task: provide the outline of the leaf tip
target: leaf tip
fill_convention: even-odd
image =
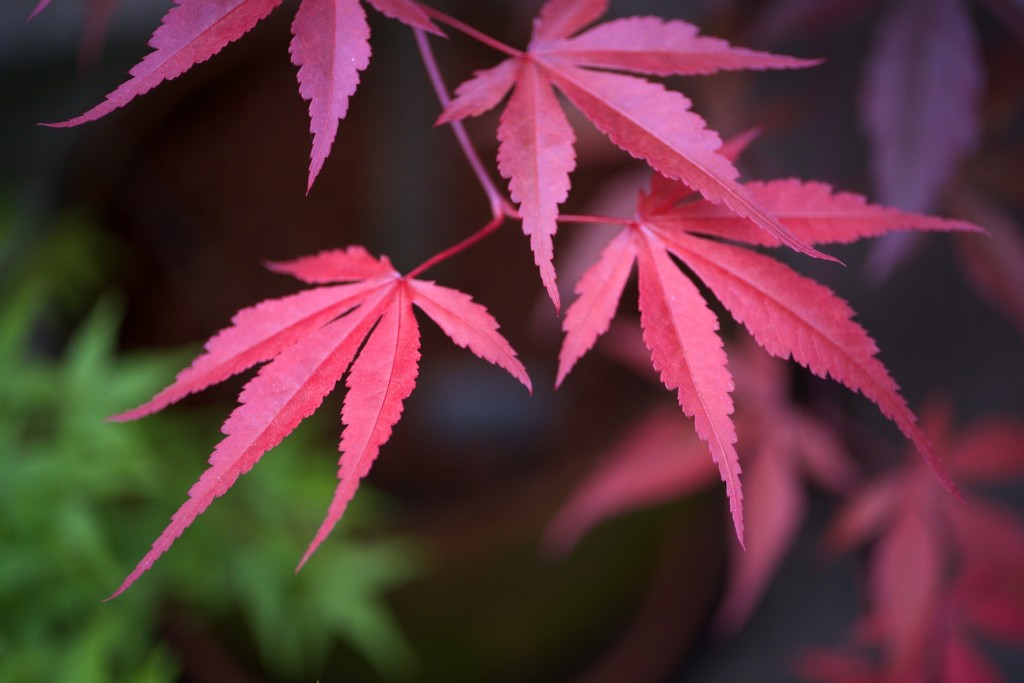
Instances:
[[[797,244],[790,244],[789,246],[795,250],[817,259],[835,263],[846,268],[846,265],[843,261],[836,257],[811,247],[807,246],[802,243]]]
[[[326,533],[318,532],[317,537],[315,537],[308,547],[298,563],[294,571],[298,574],[316,551]]]
[[[733,521],[737,540],[741,549],[745,552],[746,551],[745,538],[745,532],[742,508],[740,505],[735,505],[732,511]]]
[[[122,412],[106,417],[104,421],[112,423],[121,423],[133,421],[149,415],[156,411],[152,407],[152,400],[150,402]]]

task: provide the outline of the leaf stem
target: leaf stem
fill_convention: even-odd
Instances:
[[[504,223],[506,216],[502,213],[496,213],[488,223],[479,230],[456,244],[430,258],[406,274],[405,278],[414,278],[431,267],[467,249],[497,230]]]
[[[485,34],[469,25],[434,8],[426,5],[419,6],[432,18],[496,50],[513,57],[523,57],[523,52],[505,44]]]
[[[555,219],[559,222],[592,223],[610,224],[627,226],[632,224],[636,221],[630,218],[589,215],[561,214]]]
[[[486,170],[461,121],[454,121],[449,123],[453,133],[469,164],[488,199],[493,216],[512,216],[515,211],[503,194],[498,189]],[[430,81],[443,108],[451,101],[425,31],[421,29],[414,29],[417,45]]]

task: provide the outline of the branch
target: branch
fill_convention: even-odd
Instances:
[[[449,124],[468,162],[487,197],[492,211],[492,217],[515,216],[516,212],[504,195],[497,187],[486,170],[461,121],[454,121]],[[414,29],[417,44],[430,81],[443,108],[449,103],[450,97],[445,86],[425,32],[420,29]]]

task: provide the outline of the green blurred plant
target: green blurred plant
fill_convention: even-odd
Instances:
[[[363,495],[351,523],[297,576],[286,570],[299,557],[330,499],[335,455],[314,439],[313,427],[293,435],[263,466],[244,479],[237,492],[210,511],[210,521],[185,535],[159,572],[154,572],[130,594],[110,603],[102,601],[143,552],[204,463],[178,457],[198,452],[195,441],[209,439],[209,422],[202,409],[190,408],[128,424],[106,424],[103,418],[149,397],[183,363],[184,354],[119,354],[115,349],[121,314],[116,297],[107,295],[90,304],[103,278],[96,276],[111,259],[111,245],[81,218],[71,218],[28,251],[11,226],[16,221],[0,205],[0,548],[0,681],[174,681],[183,663],[166,635],[181,624],[234,623],[239,642],[207,644],[211,649],[234,653],[244,647],[259,652],[230,655],[283,680],[311,674],[344,641],[386,676],[400,676],[412,666],[412,655],[390,617],[383,594],[417,572],[417,555],[409,540],[373,541],[372,527],[380,516],[380,501]],[[92,307],[64,344],[54,343],[53,317]]]

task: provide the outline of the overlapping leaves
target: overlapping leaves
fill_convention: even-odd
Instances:
[[[1004,680],[975,641],[978,634],[1009,643],[1024,643],[1024,587],[1019,578],[1024,560],[1024,527],[1013,513],[995,502],[973,497],[971,507],[960,505],[938,489],[931,474],[912,460],[862,487],[843,508],[830,536],[835,547],[845,550],[868,543],[874,544],[867,571],[870,609],[856,635],[856,645],[879,651],[874,663],[848,652],[817,652],[806,657],[801,668],[808,679],[834,683],[905,681],[981,682],[994,683]],[[1024,474],[1024,427],[1017,421],[999,417],[982,420],[957,434],[947,406],[933,405],[925,415],[925,427],[954,476],[967,485],[999,485]]]
[[[878,349],[866,331],[852,320],[853,310],[833,292],[770,257],[723,241],[727,240],[756,245],[778,245],[778,240],[724,207],[710,203],[676,181],[655,174],[651,191],[641,195],[635,220],[615,236],[575,288],[579,297],[569,308],[563,326],[566,334],[559,360],[558,383],[606,330],[616,311],[634,262],[639,269],[639,304],[644,342],[665,387],[675,391],[683,412],[694,420],[697,434],[707,444],[725,482],[737,536],[743,540],[742,492],[731,396],[733,382],[717,331],[719,323],[692,280],[680,270],[673,258],[682,262],[771,355],[793,359],[820,377],[830,377],[867,397],[909,438],[948,489],[955,490],[884,365],[875,357]],[[895,228],[926,230],[976,230],[969,223],[907,213],[869,204],[861,196],[834,192],[825,184],[788,179],[746,185],[749,194],[779,217],[789,232],[810,244],[843,243],[878,235]]]
[[[699,191],[710,201],[723,205],[798,250],[821,255],[797,237],[737,181],[739,173],[729,160],[717,153],[722,144],[718,134],[706,127],[704,119],[690,110],[691,102],[684,95],[639,77],[606,71],[611,70],[662,76],[708,74],[723,70],[800,68],[817,62],[732,47],[723,40],[699,36],[696,26],[680,21],[666,21],[652,17],[633,17],[610,21],[579,32],[606,12],[608,0],[548,0],[535,21],[529,47],[460,85],[438,122],[443,123],[478,115],[498,105],[512,91],[498,127],[498,166],[519,209],[544,285],[557,308],[559,301],[551,252],[559,206],[567,197],[575,161],[573,130],[555,95],[555,88],[618,146],[658,171]]]

